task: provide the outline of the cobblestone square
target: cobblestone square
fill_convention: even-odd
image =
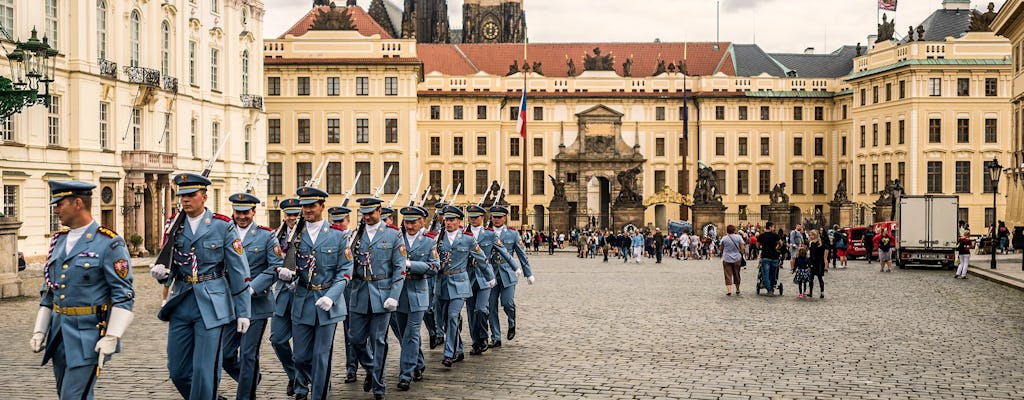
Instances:
[[[390,399],[452,398],[755,398],[805,399],[958,398],[1020,399],[1024,390],[1024,293],[980,279],[956,280],[949,271],[930,269],[899,270],[890,274],[878,273],[877,265],[851,261],[851,268],[827,273],[825,299],[798,300],[788,270],[780,274],[787,290],[784,298],[754,295],[755,263],[743,272],[742,297],[725,297],[720,260],[629,263],[577,258],[564,252],[555,256],[532,255],[537,285],[520,284],[517,295],[519,321],[517,338],[481,356],[469,356],[449,371],[440,366],[440,350],[425,350],[428,365],[423,382],[415,383],[411,392],[397,392],[397,346],[392,336],[387,377]],[[96,390],[97,399],[177,399],[165,366],[166,325],[155,318],[161,291],[145,269],[136,269],[137,315],[124,340],[124,352],[105,368]],[[0,312],[7,320],[1,329],[8,340],[0,357],[0,399],[55,398],[52,368],[38,366],[42,355],[29,352],[27,344],[38,301],[25,298],[0,302]],[[283,399],[286,378],[269,345],[264,343],[261,356],[262,372],[261,399]],[[359,384],[343,384],[343,337],[338,331],[331,398],[369,398]],[[231,398],[235,383],[223,374],[221,392]],[[38,285],[39,277],[30,277],[29,284]]]

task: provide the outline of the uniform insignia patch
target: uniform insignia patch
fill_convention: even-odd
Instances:
[[[274,251],[275,256],[279,257],[283,257],[283,254],[280,246],[275,246]]]
[[[437,249],[435,248],[432,253],[434,259],[438,259],[439,257],[439,255]]]
[[[258,226],[258,228],[269,232],[273,232],[273,229],[269,228],[271,227],[262,226]]]
[[[347,259],[351,261],[352,260],[352,256],[351,251],[350,249],[346,249],[344,254]]]
[[[114,262],[113,267],[117,275],[122,279],[126,279],[128,275],[129,271],[129,262],[124,259],[120,259]]]
[[[244,253],[244,247],[243,247],[240,239],[235,239],[233,243],[232,242],[232,247],[236,253],[240,255]]]
[[[221,220],[225,222],[231,222],[230,218],[224,215],[218,213],[214,213],[213,217],[217,219]],[[208,220],[207,218],[206,223],[210,223],[210,222],[209,218]]]
[[[119,247],[125,246],[125,243],[123,239],[117,238],[119,239],[116,239],[111,242],[109,247],[112,249],[115,249]]]
[[[398,250],[403,257],[405,257],[407,256],[406,249],[404,245],[400,245]]]
[[[98,227],[96,231],[110,238],[115,238],[117,237],[117,233],[110,229],[102,226]]]
[[[481,253],[482,253],[482,250],[479,245],[476,245],[475,250],[476,252]]]

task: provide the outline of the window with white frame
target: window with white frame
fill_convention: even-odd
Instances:
[[[13,218],[18,218],[18,195],[19,187],[16,185],[3,185],[3,209],[1,210],[6,217]]]
[[[61,144],[60,129],[60,97],[56,96],[52,96],[50,102],[48,117],[48,144],[51,145],[58,146]]]
[[[219,148],[220,144],[219,142],[219,138],[220,122],[214,121],[211,128],[211,142],[212,146],[211,148],[211,152],[216,152]]]
[[[131,121],[132,143],[132,150],[142,150],[142,133],[141,108],[133,107],[131,113]]]
[[[198,120],[194,116],[191,120],[190,129],[190,148],[192,156],[195,157],[198,155]]]
[[[249,54],[247,50],[243,50],[241,59],[242,67],[242,94],[249,94]]]
[[[928,84],[928,90],[929,96],[941,96],[941,78],[930,78]]]
[[[251,161],[251,125],[246,125],[244,129],[244,142],[243,146],[244,156],[244,160],[247,162]]]
[[[171,153],[171,133],[172,129],[171,125],[173,121],[172,113],[168,112],[164,114],[164,124],[162,138],[161,140],[164,148],[164,152]]]
[[[219,90],[219,49],[212,48],[210,54],[210,59],[211,65],[210,70],[211,74],[210,78],[211,88],[213,90]]]
[[[59,33],[58,0],[45,0],[45,35],[49,40],[49,45],[54,48],[60,49]]]
[[[130,35],[130,66],[137,67],[140,65],[140,52],[141,30],[140,26],[141,24],[141,16],[137,10],[133,10],[130,16],[129,37]]]
[[[11,33],[16,31],[14,24],[15,21],[14,16],[14,0],[0,0],[0,24]]]
[[[7,142],[14,141],[14,127],[13,116],[12,116],[0,122],[0,142]]]
[[[161,24],[161,75],[169,75],[170,55],[170,27],[168,21],[164,20]]]
[[[101,149],[108,149],[109,143],[108,144],[109,130],[109,114],[110,102],[99,102],[99,124],[98,128],[99,138],[99,144]]]
[[[96,21],[97,49],[97,60],[106,60],[106,52],[107,12],[107,7],[106,0],[97,0],[97,17]]]
[[[194,41],[189,41],[189,61],[189,83],[194,86],[197,82],[196,77],[196,63],[197,43]]]

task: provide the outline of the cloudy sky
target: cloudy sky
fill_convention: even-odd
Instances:
[[[716,37],[716,0],[633,0],[628,2],[612,0],[524,0],[527,13],[528,34],[531,42],[649,42],[658,39],[665,41],[714,41]],[[876,0],[720,0],[720,40],[738,43],[756,43],[769,52],[801,52],[808,47],[814,47],[818,53],[831,51],[843,44],[866,43],[866,36],[876,31]],[[267,11],[264,21],[264,36],[270,38],[278,37],[311,8],[312,0],[264,0]],[[903,35],[911,24],[916,26],[934,10],[941,8],[942,0],[899,0],[898,10],[895,14],[897,35]],[[452,28],[462,27],[461,12],[463,0],[448,0]],[[988,2],[973,0],[971,6],[984,10]],[[371,0],[357,0],[360,6],[368,8]],[[996,11],[1006,0],[995,0]],[[403,0],[386,0],[401,5]],[[342,5],[345,0],[334,0]]]

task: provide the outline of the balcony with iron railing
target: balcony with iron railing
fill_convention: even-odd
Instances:
[[[100,59],[98,63],[100,75],[116,80],[118,76],[117,63],[109,60]]]
[[[137,171],[138,172],[170,173],[176,170],[176,154],[150,151],[124,151],[122,154],[122,168],[127,172]]]
[[[164,75],[162,78],[163,82],[163,89],[170,92],[174,93],[178,93],[178,79],[176,78]]]
[[[126,66],[123,68],[126,75],[126,81],[132,83],[140,84],[160,88],[161,86],[161,74],[159,70],[135,66]]]
[[[257,109],[262,110],[263,106],[263,97],[258,95],[243,94],[240,97],[241,102],[243,107]]]

